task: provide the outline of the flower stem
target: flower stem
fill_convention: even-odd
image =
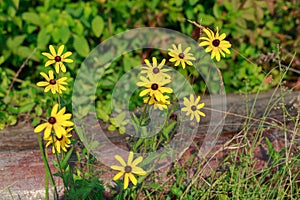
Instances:
[[[38,132],[38,140],[40,151],[42,155],[42,158],[45,166],[46,176],[46,182],[48,178],[50,178],[50,182],[54,189],[54,198],[55,200],[58,199],[58,195],[56,186],[50,169],[49,165],[44,148],[43,147],[41,136],[40,132],[39,134]],[[45,184],[45,188],[46,194],[44,195],[46,195],[45,199],[49,199],[48,184]]]

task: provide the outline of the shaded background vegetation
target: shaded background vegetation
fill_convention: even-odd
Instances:
[[[68,65],[66,76],[76,78],[76,72],[84,58],[102,41],[118,33],[137,27],[164,27],[179,31],[198,40],[200,30],[185,20],[189,19],[195,21],[214,30],[217,27],[228,36],[228,40],[233,44],[232,54],[217,64],[223,74],[224,83],[227,92],[256,91],[260,88],[267,89],[278,83],[279,71],[278,62],[295,69],[299,68],[300,64],[299,54],[300,11],[299,2],[295,0],[288,1],[280,0],[276,1],[270,0],[232,0],[228,1],[218,0],[213,1],[185,0],[162,1],[158,0],[148,1],[114,0],[115,1],[97,0],[91,1],[51,0],[0,0],[0,103],[0,129],[17,123],[18,119],[32,120],[33,126],[39,122],[43,112],[53,100],[46,95],[42,95],[42,90],[34,85],[40,78],[39,72],[49,70],[42,65],[46,58],[40,54],[48,50],[48,45],[53,44],[57,47],[61,44],[66,45],[67,50],[72,51],[74,63]],[[124,55],[108,69],[98,89],[96,101],[100,112],[110,114],[110,110],[101,110],[110,100],[110,90],[121,75],[132,67],[143,62],[143,58],[147,57],[150,53],[142,50],[130,55]],[[286,78],[289,82],[296,82],[298,77],[296,73],[290,72]],[[63,104],[70,106],[71,89],[65,96]],[[266,81],[266,75],[270,71],[273,81]],[[29,58],[25,65],[21,67],[27,58]],[[72,78],[68,85],[72,86]],[[195,92],[201,92],[201,87]],[[102,115],[98,118],[108,118]]]

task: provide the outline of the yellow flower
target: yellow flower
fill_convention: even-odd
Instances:
[[[178,49],[174,43],[173,46],[172,44],[173,49],[168,49],[169,51],[168,55],[169,54],[172,58],[168,60],[171,62],[175,62],[175,66],[178,66],[181,62],[181,64],[184,70],[185,66],[186,68],[186,64],[191,66],[194,64],[189,60],[196,60],[192,53],[189,53],[189,52],[191,49],[191,47],[186,48],[183,52],[182,49],[182,45],[180,44],[178,45]]]
[[[63,134],[61,137],[55,136],[57,135],[51,136],[50,134],[49,138],[45,138],[46,141],[48,141],[46,145],[47,148],[50,144],[55,144],[53,145],[52,146],[52,152],[54,155],[56,150],[59,154],[61,151],[61,149],[66,152],[67,152],[67,150],[66,148],[70,147],[71,142],[70,138],[72,137],[72,133],[71,135],[70,132],[73,128],[68,128],[66,131],[66,135]]]
[[[42,81],[37,83],[37,86],[44,87],[45,87],[44,92],[48,92],[50,89],[53,94],[56,94],[57,91],[60,94],[62,94],[62,90],[64,91],[67,89],[62,85],[67,85],[67,82],[65,82],[67,79],[67,77],[63,77],[57,80],[54,79],[53,71],[51,70],[48,71],[49,76],[45,73],[43,72],[39,73],[46,79],[46,81]]]
[[[45,66],[46,67],[50,65],[55,63],[55,70],[57,74],[61,68],[62,72],[66,72],[66,68],[64,64],[64,62],[68,63],[72,63],[73,61],[72,59],[68,59],[66,58],[72,55],[72,52],[68,51],[62,55],[62,53],[64,49],[64,45],[61,45],[58,49],[57,54],[56,51],[52,45],[49,45],[50,53],[44,52],[41,54],[45,56],[49,59],[46,63]]]
[[[170,71],[170,69],[162,69],[166,61],[164,58],[161,63],[158,65],[157,66],[157,61],[156,57],[153,57],[152,60],[153,63],[151,64],[148,59],[146,59],[144,60],[147,66],[143,66],[142,69],[144,69],[140,72],[143,74],[143,73],[147,74],[148,78],[150,76],[160,76],[171,79],[170,75],[164,73]]]
[[[45,130],[44,133],[44,139],[49,138],[50,134],[51,136],[52,128],[53,128],[57,137],[61,139],[62,135],[66,135],[66,132],[65,127],[70,127],[74,125],[74,123],[67,120],[71,119],[72,115],[72,114],[69,113],[65,114],[66,108],[64,107],[60,110],[58,112],[58,104],[55,104],[52,109],[51,114],[51,116],[49,117],[47,122],[39,125],[34,129],[34,132],[37,133],[42,131]]]
[[[200,96],[199,95],[195,101],[194,98],[194,97],[191,93],[189,101],[185,96],[184,99],[184,103],[185,107],[181,109],[182,111],[187,112],[186,115],[191,115],[190,118],[190,120],[193,120],[195,116],[197,122],[200,122],[200,116],[201,116],[205,117],[205,113],[201,112],[200,109],[204,107],[204,103],[199,104],[200,100]]]
[[[225,40],[226,34],[224,33],[220,35],[219,35],[218,31],[218,27],[216,34],[211,30],[207,28],[205,28],[204,31],[206,33],[207,37],[200,37],[200,39],[205,40],[207,40],[200,43],[199,46],[208,46],[205,50],[205,52],[211,52],[211,58],[212,60],[215,56],[217,61],[220,61],[220,53],[224,58],[225,56],[225,52],[230,55],[230,51],[227,49],[231,47],[231,43]]]
[[[139,95],[140,96],[144,96],[147,94],[148,94],[152,97],[153,96],[155,97],[157,101],[160,101],[164,103],[166,102],[166,100],[163,94],[164,93],[171,93],[174,91],[170,88],[166,87],[163,86],[171,82],[171,80],[160,77],[155,77],[150,76],[149,79],[146,78],[142,76],[140,77],[141,81],[142,82],[137,82],[137,86],[148,88],[146,89],[141,91]]]
[[[164,98],[166,101],[165,102],[159,101],[158,102],[154,96],[150,96],[152,97],[148,97],[143,98],[144,103],[148,103],[150,105],[154,104],[154,109],[158,109],[161,110],[169,108],[166,106],[170,104],[170,101],[166,100],[169,98],[169,96],[164,96]],[[150,100],[148,99],[150,98]]]
[[[142,162],[143,158],[141,156],[137,158],[133,161],[133,152],[131,151],[130,150],[127,163],[126,164],[123,158],[118,155],[116,155],[114,156],[116,160],[118,160],[121,165],[122,166],[118,166],[114,165],[110,167],[111,169],[119,171],[113,178],[114,182],[115,181],[119,179],[124,175],[124,179],[123,177],[124,183],[124,189],[128,188],[129,180],[135,185],[137,184],[137,180],[133,174],[142,175],[140,176],[146,175],[147,172],[142,169],[143,168],[137,167],[138,164]]]

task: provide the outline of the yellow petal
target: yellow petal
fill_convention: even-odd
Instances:
[[[66,107],[64,107],[58,111],[56,115],[56,116],[60,116],[64,114],[66,110]]]
[[[58,138],[60,138],[64,135],[66,135],[66,131],[65,130],[62,126],[57,124],[56,122],[53,126],[55,133]]]
[[[134,152],[130,151],[128,157],[127,165],[131,166],[133,159],[133,153]]]
[[[50,137],[52,129],[52,125],[48,123],[48,125],[45,130],[44,133],[44,138],[46,138]]]
[[[61,122],[61,125],[66,127],[73,126],[74,126],[74,123],[70,121],[65,121]]]
[[[67,59],[64,59],[72,55],[72,52],[68,51],[61,56],[65,61]],[[71,60],[71,59],[70,58],[70,60]],[[73,60],[72,61],[73,63]]]
[[[34,130],[35,133],[41,132],[43,130],[50,124],[48,123],[45,123],[38,125]]]
[[[74,62],[73,61],[72,59],[64,59],[63,62],[70,63]]]
[[[66,72],[66,68],[64,64],[61,62],[60,65],[62,72]]]
[[[153,67],[157,67],[157,61],[156,57],[153,57],[152,60],[153,64],[152,62],[153,66]]]
[[[55,70],[58,75],[59,73],[60,67],[58,62],[56,62],[55,66]]]
[[[40,82],[39,82],[35,85],[42,87],[49,85],[49,82],[42,81]]]
[[[114,165],[109,167],[111,168],[111,169],[119,171],[123,171],[124,173],[124,167],[122,166],[118,166]]]
[[[51,85],[49,84],[46,88],[45,86],[44,92],[46,93],[51,89]]]
[[[114,182],[115,181],[119,179],[123,176],[124,172],[118,172],[113,178]]]
[[[197,114],[195,114],[196,120],[199,124],[200,121],[200,116]]]
[[[46,56],[48,59],[53,60],[54,60],[55,57],[49,53],[45,52],[43,52],[42,55]]]
[[[204,41],[200,43],[199,46],[207,46],[211,44],[212,43],[208,41]]]
[[[58,51],[57,55],[60,56],[61,56],[62,53],[64,49],[64,45],[61,45],[58,50]]]
[[[122,157],[118,155],[115,155],[114,158],[119,161],[119,162],[124,168],[126,165],[126,164]]]
[[[137,165],[141,162],[142,162],[143,158],[144,157],[140,156],[139,157],[135,159],[132,163],[132,166],[136,166]]]
[[[53,79],[54,79],[53,71],[51,70],[49,70],[48,75],[49,73],[49,78],[50,80],[49,81]]]
[[[51,116],[55,116],[57,114],[58,108],[59,105],[57,104],[55,104],[52,109],[51,114]]]
[[[139,175],[141,175],[142,176],[147,174],[148,173],[141,168],[139,167],[134,166],[136,167],[132,167],[132,173]]]
[[[137,185],[137,180],[133,174],[131,173],[128,174],[129,178],[134,185]]]
[[[45,67],[46,67],[56,62],[54,61],[56,60],[49,60],[45,63]]]
[[[129,174],[127,173],[125,173],[124,178],[124,189],[128,188],[129,180]]]
[[[55,57],[57,55],[55,50],[53,46],[54,45],[49,45],[49,47],[51,54]]]

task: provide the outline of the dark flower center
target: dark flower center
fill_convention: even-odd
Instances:
[[[181,53],[178,55],[180,59],[183,59],[184,57],[184,53]]]
[[[60,62],[61,61],[61,57],[59,56],[57,56],[54,58],[56,62]]]
[[[153,73],[156,74],[160,72],[160,69],[156,67],[156,68],[153,69]]]
[[[158,84],[155,83],[151,85],[151,89],[153,90],[157,90],[158,88]]]
[[[51,79],[49,82],[50,84],[55,85],[56,84],[56,80],[55,79]]]
[[[198,110],[197,109],[197,108],[194,104],[192,107],[191,105],[191,110],[194,111]]]
[[[126,167],[125,165],[125,173],[130,173],[132,171],[132,167],[127,165]]]
[[[56,118],[54,117],[50,117],[48,120],[49,123],[51,124],[55,124],[56,122]]]
[[[216,39],[212,41],[213,46],[218,47],[220,43],[220,40],[218,39]]]
[[[62,135],[59,139],[57,136],[55,136],[58,141],[60,141],[64,138],[63,137]]]

